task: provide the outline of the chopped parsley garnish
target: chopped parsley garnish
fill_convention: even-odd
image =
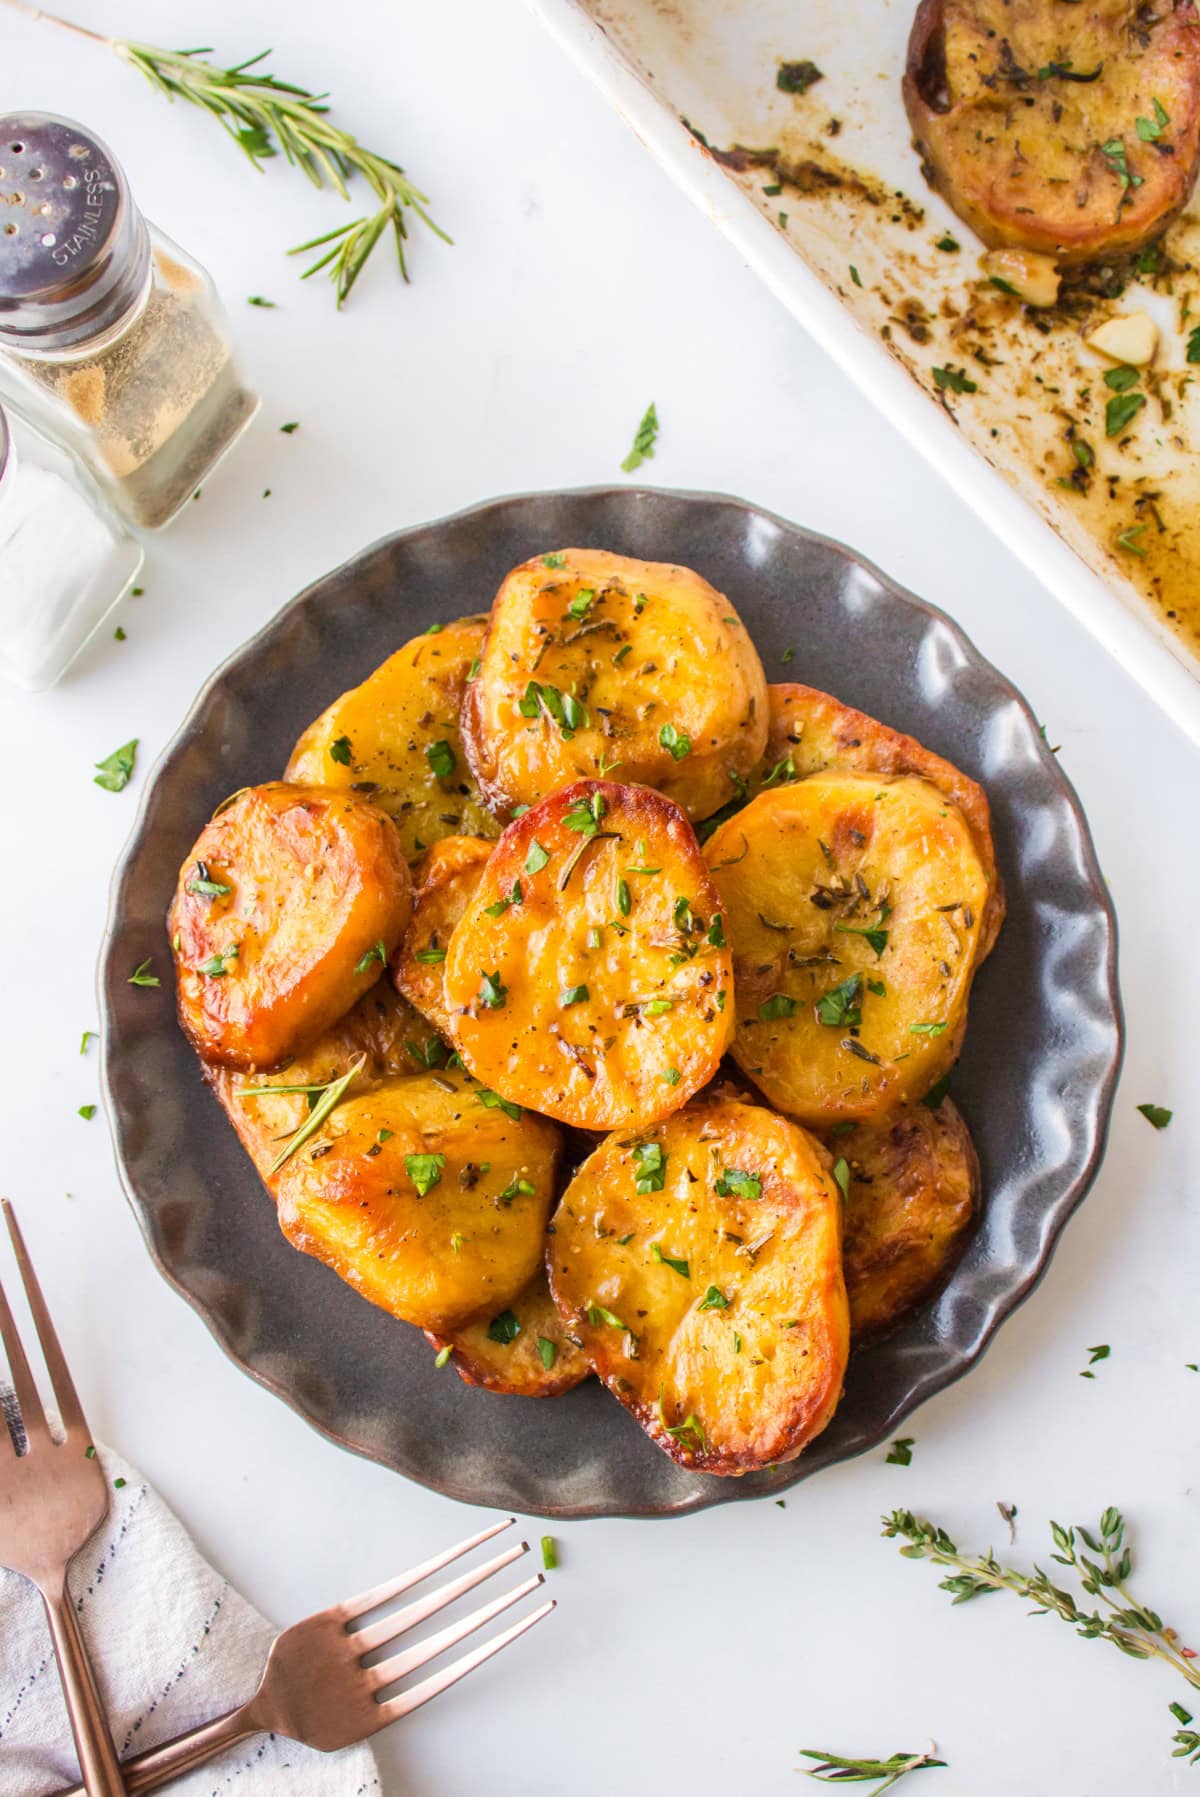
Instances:
[[[414,953],[414,960],[420,964],[437,965],[444,963],[447,957],[447,948],[431,945]]]
[[[810,58],[794,61],[785,61],[780,64],[777,71],[776,84],[778,90],[787,94],[802,95],[818,82],[825,78],[823,72]]]
[[[101,771],[94,776],[94,783],[106,791],[119,792],[126,787],[134,769],[138,739],[132,739],[102,761],[93,765]]]
[[[584,983],[567,988],[562,991],[559,998],[559,1003],[562,1008],[566,1008],[589,999],[589,993],[588,986]]]
[[[500,1345],[508,1345],[515,1341],[521,1330],[521,1324],[512,1309],[505,1309],[492,1319],[487,1330],[488,1339]]]
[[[432,772],[438,779],[450,779],[454,773],[456,766],[456,756],[450,744],[442,738],[425,748],[425,757]]]
[[[1095,1346],[1089,1347],[1087,1351],[1089,1355],[1089,1369],[1098,1363],[1110,1357],[1111,1349],[1107,1343]],[[1079,1376],[1094,1380],[1095,1374],[1089,1370],[1083,1370]]]
[[[1200,325],[1193,328],[1189,334],[1186,350],[1186,361],[1192,365],[1200,364]]]
[[[850,276],[853,284],[862,289],[863,284],[858,269],[852,263],[849,267]]]
[[[1138,540],[1146,528],[1144,524],[1138,524],[1119,533],[1115,539],[1117,546],[1137,556],[1142,559],[1146,559],[1147,549]]]
[[[948,1072],[938,1080],[922,1098],[921,1103],[928,1108],[936,1110],[941,1104],[949,1089],[950,1077]]]
[[[881,908],[878,922],[874,926],[864,927],[839,923],[834,926],[835,932],[858,935],[862,937],[873,950],[877,958],[881,957],[887,945],[889,932],[883,927],[891,913],[891,907],[885,903]]]
[[[948,253],[953,253],[959,251],[961,247],[958,241],[951,234],[947,233],[936,241],[935,247],[939,250]]]
[[[948,365],[944,367],[933,367],[932,372],[935,383],[939,390],[949,390],[957,394],[970,394],[978,391],[978,384],[968,377],[963,369]]]
[[[186,891],[200,896],[217,897],[228,896],[233,888],[223,883],[212,879],[209,868],[205,862],[198,860],[194,876],[186,883]]]
[[[819,1022],[830,1027],[857,1027],[861,1022],[861,1001],[863,985],[862,973],[856,973],[823,995],[817,1003],[816,1009]]]
[[[678,762],[687,756],[691,751],[692,746],[690,736],[685,732],[681,731],[672,723],[667,722],[660,727],[658,739],[660,745],[668,750],[674,760]]]
[[[685,935],[693,932],[696,926],[696,919],[689,900],[684,896],[680,896],[675,901],[673,909],[673,923],[676,930]]]
[[[558,1352],[558,1346],[556,1342],[539,1334],[537,1338],[537,1350],[543,1366],[545,1370],[550,1371],[554,1366]]]
[[[570,616],[577,621],[582,620],[586,615],[595,599],[595,589],[589,588],[582,588],[570,602],[567,609]]]
[[[632,472],[654,456],[659,423],[653,401],[644,413],[636,431],[631,449],[620,465],[623,472]]]
[[[596,836],[607,809],[607,802],[601,794],[595,793],[590,797],[579,800],[565,813],[564,820],[566,827],[587,837]]]
[[[1136,1106],[1139,1113],[1157,1130],[1165,1129],[1171,1121],[1173,1116],[1173,1111],[1152,1103],[1147,1103]]]
[[[88,1029],[84,1029],[81,1035],[80,1047],[79,1052],[81,1056],[86,1054],[90,1041],[96,1037],[97,1032]]]
[[[626,880],[622,877],[618,877],[616,888],[616,898],[617,908],[622,917],[630,915],[632,905],[630,888]]]
[[[673,1009],[675,1001],[671,999],[661,998],[650,1001],[641,1007],[643,1014],[649,1017],[653,1017],[665,1014]]]
[[[440,1369],[446,1366],[450,1359],[453,1351],[452,1344],[446,1344],[439,1351],[435,1358],[435,1368]]]
[[[784,993],[778,993],[772,995],[760,1004],[758,1011],[759,1018],[764,1022],[793,1017],[799,1007],[798,1002]]]
[[[730,1300],[714,1285],[710,1285],[704,1297],[697,1306],[698,1311],[723,1310],[730,1308]]]
[[[238,949],[236,945],[232,945],[225,950],[216,953],[197,969],[202,974],[213,978],[224,977],[229,972],[229,964],[238,957]],[[144,984],[148,981],[135,980],[137,984]]]
[[[278,303],[259,295],[248,296],[247,303],[255,308],[276,309]]]
[[[762,1183],[760,1179],[741,1169],[725,1167],[715,1183],[715,1189],[718,1195],[737,1197],[755,1202],[760,1199],[762,1194]]]
[[[501,982],[498,970],[489,975],[485,972],[481,972],[481,982],[478,995],[480,1002],[489,1009],[499,1009],[504,1007],[509,989]]]
[[[627,1325],[611,1311],[600,1305],[593,1302],[586,1305],[585,1314],[588,1322],[594,1326],[604,1325],[625,1331]]]
[[[545,567],[549,569],[561,569],[565,564],[565,554],[561,552],[543,554],[542,560]]]
[[[84,1120],[91,1120],[95,1114],[98,1107],[94,1104],[84,1104],[78,1108],[77,1114]]]
[[[331,759],[340,765],[349,766],[352,760],[352,749],[350,740],[347,735],[343,735],[333,741],[329,746],[328,752]]]
[[[531,875],[538,873],[546,867],[550,859],[548,851],[535,839],[530,845],[524,866],[524,871]]]
[[[507,897],[503,897],[491,905],[484,907],[484,914],[494,919],[501,916],[513,905],[518,905],[522,903],[522,891],[519,879],[514,881],[513,885]]]
[[[1108,140],[1100,146],[1101,153],[1108,165],[1111,172],[1115,174],[1123,191],[1143,185],[1143,178],[1129,171],[1126,148],[1123,138],[1116,137]]]
[[[563,694],[557,687],[530,680],[518,706],[521,716],[535,720],[543,711],[557,726],[564,740],[571,740],[576,730],[587,725],[589,721],[588,709],[571,694]]]
[[[913,1035],[932,1037],[938,1037],[945,1033],[948,1026],[946,1021],[939,1022],[924,1022],[911,1025],[908,1032]]]
[[[446,1155],[439,1153],[406,1154],[404,1159],[405,1171],[421,1197],[425,1196],[440,1183],[446,1163]]]
[[[1131,364],[1121,364],[1107,370],[1103,377],[1104,383],[1114,392],[1124,392],[1137,385],[1141,377],[1141,371]]]
[[[364,974],[376,960],[382,966],[386,966],[387,960],[387,952],[383,941],[379,940],[360,957],[353,970],[356,976]]]
[[[557,1569],[558,1565],[557,1548],[554,1536],[545,1535],[541,1537],[541,1550],[544,1570],[548,1571]],[[541,1343],[544,1338],[539,1338],[539,1348]]]
[[[797,773],[793,756],[789,753],[772,767],[761,782],[764,790],[776,784],[788,783],[797,779]]]
[[[707,943],[711,946],[721,948],[727,946],[723,923],[723,916],[719,913],[715,913],[711,921],[706,936]]]
[[[690,1279],[690,1268],[687,1259],[672,1257],[664,1254],[659,1243],[654,1241],[651,1245],[651,1259],[657,1264],[665,1265],[685,1279]]]
[[[671,1066],[660,1077],[669,1085],[673,1087],[677,1085],[681,1079],[681,1075],[680,1071],[677,1067]]]
[[[299,421],[291,421],[283,424],[279,427],[281,434],[293,434],[299,427]]]
[[[159,977],[151,972],[153,957],[149,957],[138,966],[126,982],[141,987],[159,987],[161,983]]]
[[[1145,396],[1139,392],[1128,392],[1114,395],[1106,404],[1105,413],[1105,428],[1107,438],[1117,437],[1133,419],[1145,403]]]
[[[644,1195],[664,1189],[667,1157],[658,1141],[650,1141],[637,1145],[632,1153],[635,1171],[635,1190],[638,1195]]]
[[[1135,118],[1135,128],[1139,139],[1143,142],[1153,143],[1161,139],[1164,131],[1170,122],[1169,116],[1159,99],[1155,97],[1152,102],[1153,118],[1139,116]]]
[[[473,1096],[486,1108],[494,1108],[500,1110],[513,1121],[519,1120],[523,1114],[522,1107],[518,1104],[508,1100],[490,1088],[480,1087]]]
[[[910,1465],[912,1460],[912,1449],[915,1444],[915,1438],[897,1438],[892,1443],[891,1448],[886,1457],[885,1463],[906,1466]]]
[[[842,1193],[844,1199],[848,1198],[850,1179],[850,1172],[847,1160],[843,1157],[839,1157],[834,1163],[833,1176]]]

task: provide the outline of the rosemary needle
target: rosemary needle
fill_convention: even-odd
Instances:
[[[208,49],[172,50],[124,38],[107,37],[22,0],[4,0],[16,10],[104,44],[168,98],[191,103],[215,119],[256,167],[280,153],[317,188],[331,187],[349,202],[348,179],[357,174],[367,183],[378,201],[377,209],[295,247],[289,254],[325,251],[305,270],[302,279],[327,268],[341,309],[376,244],[391,231],[402,277],[408,279],[405,255],[409,211],[445,242],[452,241],[427,212],[428,198],[407,177],[401,165],[361,144],[353,134],[329,122],[328,96],[282,80],[259,68],[269,50],[228,67],[206,60]]]
[[[820,1762],[812,1768],[802,1768],[809,1777],[828,1783],[876,1783],[875,1797],[894,1786],[909,1772],[924,1768],[945,1767],[947,1762],[931,1757],[928,1753],[896,1753],[886,1760],[858,1759],[835,1755],[822,1750],[800,1750],[803,1757]]]
[[[365,1052],[339,1077],[323,1085],[277,1084],[243,1089],[239,1095],[242,1099],[273,1093],[321,1093],[320,1097],[307,1118],[288,1141],[272,1163],[270,1172],[273,1176],[298,1149],[304,1145],[319,1128],[343,1097],[348,1087],[363,1068],[366,1058]]]

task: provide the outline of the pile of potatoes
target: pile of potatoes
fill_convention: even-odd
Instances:
[[[182,869],[169,921],[182,1023],[224,1108],[275,1201],[283,1234],[389,1313],[425,1331],[440,1364],[495,1392],[549,1398],[596,1373],[666,1453],[691,1469],[734,1475],[794,1458],[834,1415],[853,1339],[875,1338],[938,1288],[959,1255],[977,1207],[978,1169],[969,1134],[943,1087],[963,1040],[971,982],[1004,916],[985,796],[972,780],[912,740],[802,684],[772,686],[731,602],[690,569],[568,548],[532,557],[504,579],[489,615],[433,625],[320,715],[297,744],[282,781],[235,793],[205,827]]]

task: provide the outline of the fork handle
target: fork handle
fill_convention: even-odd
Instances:
[[[78,1617],[64,1579],[61,1588],[42,1592],[68,1713],[87,1797],[123,1797],[127,1789],[79,1626]]]
[[[125,1780],[115,1788],[131,1795],[151,1791],[178,1778],[224,1750],[262,1731],[262,1726],[254,1717],[251,1701],[158,1747],[147,1750],[120,1764],[120,1775]],[[90,1788],[78,1785],[56,1793],[54,1797],[91,1797]]]

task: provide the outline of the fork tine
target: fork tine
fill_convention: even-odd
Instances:
[[[49,1431],[43,1408],[3,1285],[0,1283],[0,1335],[7,1361],[18,1412],[30,1447],[36,1437],[49,1439]]]
[[[466,1654],[441,1671],[394,1698],[380,1702],[378,1728],[410,1714],[453,1685],[521,1636],[555,1608],[555,1600],[550,1600],[479,1647]]]
[[[368,1689],[378,1691],[401,1680],[469,1635],[476,1632],[518,1601],[531,1594],[544,1584],[544,1576],[539,1573],[465,1617],[451,1624],[409,1649],[392,1656],[366,1670]]]
[[[63,1427],[68,1435],[75,1431],[87,1432],[86,1420],[11,1204],[6,1200],[0,1200],[29,1306],[32,1315]]]
[[[332,1606],[323,1614],[349,1623],[403,1593],[452,1562],[515,1524],[516,1519],[510,1516],[488,1527],[460,1543],[431,1557],[417,1566],[346,1601]]]
[[[396,1638],[436,1613],[529,1551],[528,1542],[522,1542],[481,1564],[398,1611],[393,1612],[361,1630],[354,1631],[350,1638],[359,1655],[364,1655]]]

